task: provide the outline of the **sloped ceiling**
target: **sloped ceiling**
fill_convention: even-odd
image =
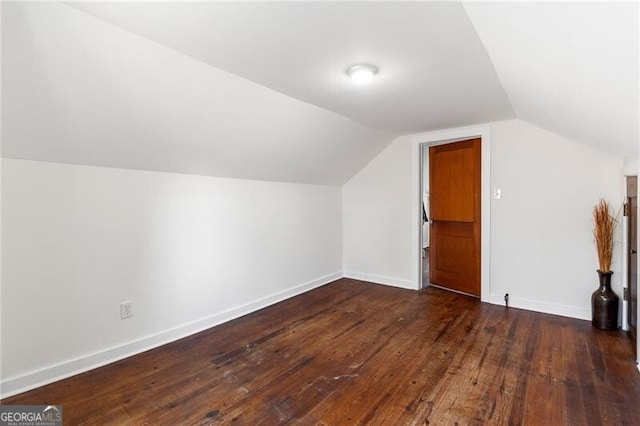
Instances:
[[[639,51],[638,2],[577,3],[573,2],[551,3],[503,3],[465,3],[465,8],[493,62],[501,82],[508,94],[517,117],[543,128],[586,142],[625,156],[638,157],[638,95],[638,57]]]
[[[150,170],[158,170],[252,179],[341,185],[399,135],[517,117],[547,129],[628,156],[638,156],[638,29],[636,4],[471,4],[455,2],[183,3],[86,2],[56,3],[2,3],[2,50],[2,154],[6,157]],[[349,64],[371,61],[381,69],[371,86],[354,85],[344,73]]]
[[[4,3],[2,17],[3,44],[2,55],[2,153],[3,157],[122,168],[176,172],[260,180],[341,185],[392,141],[392,135],[363,126],[332,112],[282,94],[120,29],[60,3]]]
[[[513,112],[484,48],[460,3],[450,2],[397,3],[393,2],[361,3],[338,2],[228,3],[100,3],[72,3],[78,8],[123,28],[189,55],[211,65],[296,98],[335,112],[369,127],[396,134],[412,133],[432,129],[465,125],[514,116]],[[366,87],[355,85],[345,73],[348,66],[362,62],[376,64],[381,71],[372,84]]]

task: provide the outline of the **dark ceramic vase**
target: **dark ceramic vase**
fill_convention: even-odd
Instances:
[[[592,294],[592,325],[598,329],[607,330],[617,330],[619,298],[611,288],[611,281],[612,271],[604,272],[598,270],[600,287]]]

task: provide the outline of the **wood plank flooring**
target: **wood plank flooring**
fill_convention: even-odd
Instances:
[[[316,425],[369,424],[389,425],[462,424],[527,425],[640,425],[640,375],[633,361],[633,350],[626,333],[594,330],[588,322],[481,303],[476,299],[434,288],[416,292],[344,279],[201,333],[121,361],[2,401],[3,404],[63,404],[66,425],[111,424],[197,425],[210,424],[265,425],[283,424]]]

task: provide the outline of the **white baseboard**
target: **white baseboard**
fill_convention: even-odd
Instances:
[[[349,278],[356,279],[369,282],[407,289],[416,290],[417,288],[416,284],[410,281],[406,280],[382,276],[369,274],[353,271],[344,271],[344,278]]]
[[[532,311],[557,315],[584,320],[591,321],[591,313],[590,308],[583,308],[574,306],[544,302],[510,296],[508,306]],[[345,271],[344,278],[350,278],[407,289],[416,290],[416,285],[410,281],[382,276],[352,271]],[[504,306],[504,296],[495,294],[483,299],[481,301]]]
[[[538,312],[591,321],[591,313],[590,308],[583,308],[575,306],[565,305],[538,301],[510,296],[509,299],[509,306],[512,307]],[[493,294],[481,301],[505,306],[504,295],[497,295]]]
[[[188,336],[250,313],[321,286],[325,285],[342,277],[343,273],[339,271],[274,294],[187,324],[182,325],[120,345],[21,375],[9,378],[0,382],[0,398],[5,398],[88,371]]]

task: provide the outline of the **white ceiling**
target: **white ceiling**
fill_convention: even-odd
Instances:
[[[2,13],[3,48],[2,53],[2,153],[3,157],[135,169],[165,171],[261,180],[341,185],[379,153],[392,140],[392,136],[360,125],[334,113],[279,93],[127,32],[60,3],[4,3]]]
[[[209,64],[283,93],[348,117],[364,125],[394,134],[405,134],[434,129],[467,125],[515,116],[499,82],[493,66],[461,4],[453,2],[398,3],[394,2],[364,3],[331,2],[309,3],[172,3],[92,3],[73,3],[78,8],[125,29],[180,51]],[[366,87],[354,85],[345,72],[348,66],[362,62],[375,64],[381,70],[372,84]]]
[[[627,156],[638,156],[638,7],[636,3],[498,4],[443,2],[196,3],[56,2],[52,3],[2,3],[2,32],[3,156],[8,157],[151,170],[159,170],[254,179],[341,185],[399,135],[517,117],[549,130]],[[381,70],[371,86],[356,86],[346,77],[345,68],[357,62],[375,63]]]
[[[637,2],[571,3],[466,3],[465,8],[491,58],[500,79],[509,96],[517,117],[548,130],[592,144],[622,155],[637,157],[638,153],[639,38]]]

